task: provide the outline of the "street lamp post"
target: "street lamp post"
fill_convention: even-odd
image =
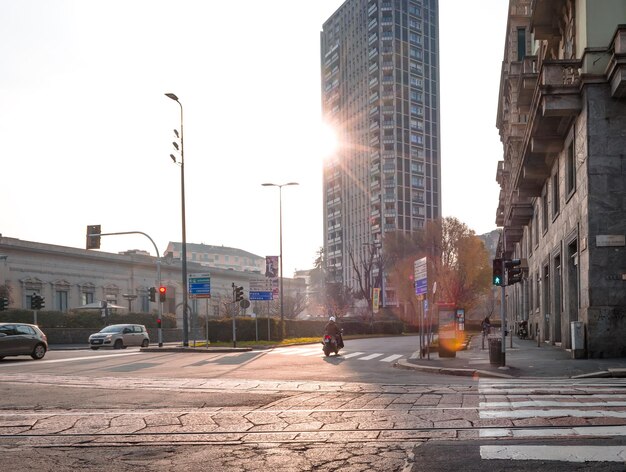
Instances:
[[[180,108],[180,158],[181,180],[181,203],[182,225],[182,263],[183,317],[183,346],[186,347],[189,345],[189,332],[187,314],[188,301],[187,286],[187,259],[186,236],[185,186],[184,159],[183,122],[183,107],[177,96],[173,93],[166,93],[165,95],[179,104]]]
[[[279,253],[280,264],[279,262],[280,280],[280,308],[281,330],[281,336],[284,335],[284,307],[283,274],[283,262],[282,239],[282,187],[287,186],[300,185],[296,182],[290,182],[285,184],[263,183],[262,186],[273,186],[279,188],[279,238],[280,242]]]

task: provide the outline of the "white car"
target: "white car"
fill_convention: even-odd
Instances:
[[[121,349],[130,346],[136,346],[147,347],[150,341],[149,336],[144,325],[130,324],[119,324],[107,326],[99,332],[89,336],[89,342],[91,349],[97,350],[101,347],[111,347],[115,349]]]

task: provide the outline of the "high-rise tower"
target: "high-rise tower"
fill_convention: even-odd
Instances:
[[[342,144],[339,151],[324,164],[324,244],[327,269],[333,281],[356,288],[356,276],[352,257],[359,268],[372,256],[372,247],[379,254],[385,252],[383,235],[388,232],[413,232],[423,228],[427,220],[441,216],[441,189],[439,116],[438,0],[348,0],[324,23],[321,38],[322,102],[325,119],[334,126]],[[396,301],[394,289],[383,281],[383,302],[392,306]]]

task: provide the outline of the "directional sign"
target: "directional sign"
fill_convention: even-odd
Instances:
[[[211,298],[211,294],[210,275],[208,272],[203,274],[188,274],[188,293],[191,299]]]
[[[272,279],[268,278],[259,278],[250,280],[249,299],[254,301],[265,300],[273,300],[272,291]]]
[[[415,291],[416,295],[425,295],[427,292],[427,258],[425,257],[420,259],[419,259],[414,262],[414,271]]]

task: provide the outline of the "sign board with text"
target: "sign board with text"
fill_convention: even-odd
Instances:
[[[191,299],[196,299],[211,298],[211,294],[210,273],[204,273],[202,274],[188,274],[188,294]]]
[[[415,291],[416,295],[427,295],[427,257],[422,257],[424,258],[419,259],[414,262],[414,275]]]
[[[268,301],[273,299],[273,279],[269,278],[257,278],[250,281],[249,295],[249,299],[253,301]]]

